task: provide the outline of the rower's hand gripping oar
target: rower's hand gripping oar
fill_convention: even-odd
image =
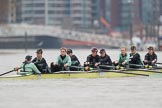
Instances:
[[[21,68],[14,69],[16,68],[13,69],[13,70],[0,74],[0,76],[2,76],[6,74],[11,73]]]

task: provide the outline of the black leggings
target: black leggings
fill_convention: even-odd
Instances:
[[[51,67],[51,72],[66,71],[69,71],[69,67],[66,68],[62,66],[56,65],[52,63],[51,63],[50,67],[51,65],[50,69]]]

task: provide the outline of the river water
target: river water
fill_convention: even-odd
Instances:
[[[40,80],[42,79],[36,80],[0,80],[0,108],[84,108],[127,108],[162,108],[162,78],[138,77],[134,77],[132,78],[108,78],[86,79],[50,79]],[[26,52],[22,50],[0,50],[0,65],[1,73],[11,70],[15,67],[20,65],[26,55],[31,54],[34,58],[35,54],[35,50],[29,50]],[[59,54],[59,50],[44,50],[44,56],[48,63],[54,62],[56,58]],[[82,64],[85,60],[90,51],[85,49],[78,49],[73,51],[78,57]],[[118,50],[113,50],[107,49],[107,53],[111,56],[112,60],[114,60],[119,52]],[[162,58],[160,58],[162,52],[157,52],[159,62],[162,62]],[[140,52],[142,59],[146,52]]]

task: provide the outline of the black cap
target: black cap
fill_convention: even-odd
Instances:
[[[95,47],[94,47],[90,50],[93,52],[98,52],[98,49]]]
[[[28,55],[24,58],[29,61],[30,60],[32,59],[32,56]]]
[[[131,46],[130,50],[131,49],[132,50],[136,50],[136,46]]]
[[[41,53],[42,55],[43,51],[42,49],[41,49],[37,49],[36,53]]]
[[[150,50],[154,50],[155,49],[151,46],[150,46],[146,49]]]
[[[100,52],[101,53],[105,53],[105,49],[101,49]]]
[[[67,55],[68,54],[72,53],[72,49],[68,49],[67,51]]]

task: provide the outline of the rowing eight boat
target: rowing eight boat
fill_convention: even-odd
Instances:
[[[52,74],[42,74],[41,76],[35,75],[18,75],[2,76],[1,75],[0,80],[15,79],[27,79],[31,80],[36,79],[46,79],[63,78],[116,78],[127,77],[144,76],[148,76],[155,75],[153,76],[157,75],[156,76],[162,75],[162,70],[156,71],[157,70],[153,71],[145,70],[146,71],[142,70],[127,70],[123,71],[119,70],[111,70],[107,71],[101,70],[103,71],[87,71],[89,72],[83,71],[62,71]]]

